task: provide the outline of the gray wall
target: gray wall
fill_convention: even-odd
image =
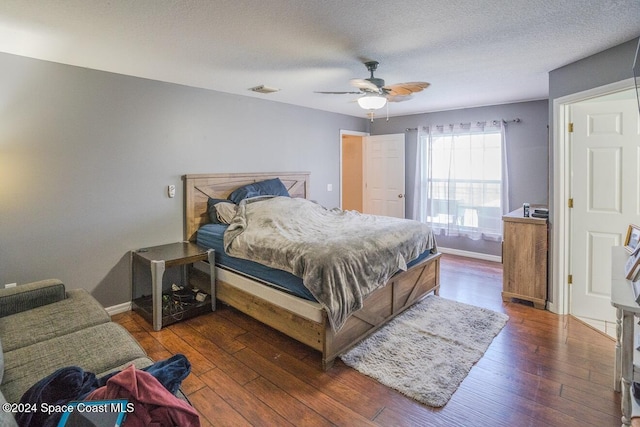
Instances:
[[[633,77],[632,69],[634,57],[638,43],[637,38],[620,45],[554,70],[549,73],[549,104],[552,109],[554,99],[624,80]]]
[[[183,193],[181,175],[195,173],[271,171],[311,171],[311,197],[327,207],[339,206],[339,193],[326,191],[328,183],[339,189],[340,130],[368,131],[367,120],[262,100],[63,65],[0,53],[0,259],[0,285],[13,282],[21,283],[53,277],[63,280],[69,288],[86,288],[106,307],[130,301],[129,264],[128,250],[183,240]],[[171,184],[177,186],[176,198],[169,199],[165,189]]]
[[[442,124],[488,121],[499,119],[511,120],[520,117],[521,123],[507,123],[509,180],[510,192],[509,196],[510,210],[518,208],[525,202],[536,204],[548,204],[548,136],[547,132],[548,116],[548,100],[535,101],[429,113],[385,119],[375,119],[371,126],[371,133],[375,135],[398,133],[406,133],[406,188],[407,206],[411,205],[413,198],[413,182],[415,170],[415,160],[417,143],[415,131],[405,132],[407,128],[417,128]],[[474,241],[464,238],[453,238],[438,236],[438,243],[442,247],[494,255],[501,255],[501,246],[500,242]],[[428,92],[420,96],[428,96]]]
[[[554,136],[553,115],[553,104],[556,99],[569,95],[628,79],[633,77],[632,67],[638,42],[638,38],[627,42],[552,71],[549,74],[549,113],[550,135]],[[553,170],[550,170],[550,205],[550,210],[553,210]],[[554,157],[551,157],[551,165]],[[552,137],[552,147],[554,146]]]

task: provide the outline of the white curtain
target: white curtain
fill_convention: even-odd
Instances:
[[[502,237],[502,215],[508,211],[508,188],[506,162],[506,125],[501,121],[490,123],[483,122],[431,127],[418,132],[413,214],[414,219],[430,224],[436,233],[452,236],[461,236],[476,240],[481,239],[499,241]]]
[[[507,126],[505,121],[501,120],[499,122],[501,137],[502,161],[502,192],[501,196],[502,198],[501,202],[502,212],[503,215],[510,211],[509,200],[508,164],[507,157]]]
[[[427,194],[426,190],[428,182],[428,169],[427,165],[428,157],[428,128],[420,128],[417,133],[416,166],[413,199],[412,219],[427,223]]]

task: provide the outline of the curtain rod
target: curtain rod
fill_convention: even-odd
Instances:
[[[494,125],[495,125],[502,121],[503,124],[512,123],[520,123],[522,119],[518,118],[514,118],[516,119],[507,120],[503,119],[497,119],[490,122]],[[416,127],[414,128],[407,128],[406,127],[405,132],[416,131],[419,129]],[[423,130],[427,130],[429,126],[422,126]],[[471,122],[467,122],[469,123],[460,123],[460,125],[471,124]],[[488,122],[476,122],[479,124],[485,124]],[[441,126],[445,126],[443,125],[434,125],[434,127]],[[454,124],[450,124],[447,126],[454,126]]]

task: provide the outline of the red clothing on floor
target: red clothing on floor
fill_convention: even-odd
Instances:
[[[122,427],[145,427],[149,426],[166,427],[182,426],[199,427],[200,423],[197,411],[185,401],[178,398],[172,394],[154,377],[145,371],[138,370],[132,365],[109,379],[106,386],[97,389],[87,396],[86,400],[99,400],[126,399],[134,404],[134,411],[127,414]]]

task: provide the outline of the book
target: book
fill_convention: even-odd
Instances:
[[[532,212],[531,216],[537,218],[548,218],[549,212],[547,208],[534,208],[533,212]]]

